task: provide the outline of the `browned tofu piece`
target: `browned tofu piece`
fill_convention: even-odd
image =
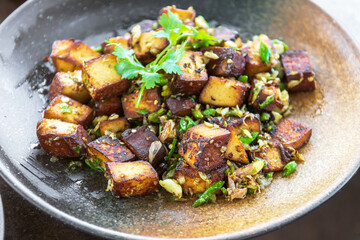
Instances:
[[[112,133],[117,134],[124,131],[130,127],[130,125],[126,118],[122,117],[120,117],[115,119],[103,121],[100,122],[100,129],[101,135],[108,135],[108,133]]]
[[[131,94],[123,96],[121,100],[122,102],[122,106],[124,113],[125,117],[129,119],[142,119],[144,115],[141,115],[137,112],[144,109],[148,111],[148,113],[151,113],[157,111],[161,108],[161,104],[160,89],[158,88],[155,88],[151,89],[145,90],[143,94],[138,108],[135,108],[135,107],[139,92],[137,91]]]
[[[180,61],[177,63],[180,67],[183,74],[170,77],[169,86],[173,93],[181,93],[187,95],[199,95],[208,80],[208,76],[206,68],[204,66],[203,56],[201,52],[186,51]]]
[[[94,107],[95,112],[95,116],[102,116],[104,115],[109,116],[112,114],[116,114],[121,115],[123,111],[122,110],[122,106],[121,99],[118,97],[113,97],[111,98],[110,98],[102,100],[95,102],[95,109]]]
[[[251,89],[249,97],[249,104],[256,109],[263,110],[271,112],[271,111],[282,112],[282,109],[289,104],[289,97],[286,91],[281,91],[277,83],[270,83],[262,84],[262,82],[258,80],[254,79],[252,82]],[[273,100],[270,102],[265,102],[272,98]],[[259,87],[259,82],[262,87]]]
[[[127,91],[130,86],[130,81],[126,79],[122,79],[121,75],[119,75],[115,69],[115,66],[117,62],[117,58],[111,54],[106,54],[99,57],[85,62],[83,70],[83,80],[92,98],[96,101],[112,97],[117,96]]]
[[[65,96],[60,95],[53,99],[47,108],[44,113],[44,118],[53,119],[58,119],[62,121],[72,123],[79,124],[84,126],[88,126],[92,122],[93,118],[93,110],[89,107],[69,98]]]
[[[87,151],[89,158],[94,159],[100,159],[103,167],[104,167],[106,162],[121,162],[132,161],[136,159],[136,155],[132,153],[130,149],[125,146],[125,145],[115,138],[114,139],[109,136],[105,135],[87,144]]]
[[[214,182],[222,180],[223,182],[225,179],[225,171],[227,168],[226,164],[221,165],[220,167],[211,171],[207,174],[203,172],[200,172],[196,169],[189,166],[185,162],[180,162],[177,166],[175,170],[174,177],[182,187],[184,193],[188,195],[192,195],[198,193],[202,193],[214,183]]]
[[[245,74],[249,76],[252,76],[258,73],[270,71],[271,67],[272,55],[268,64],[265,64],[262,60],[260,54],[260,47],[261,41],[252,41],[247,44],[246,53],[246,61]],[[272,43],[270,39],[264,39],[262,42],[272,49],[272,52],[274,52]]]
[[[84,128],[81,125],[64,122],[56,119],[47,119],[43,118],[37,125],[37,136],[39,140],[40,144],[45,151],[50,154],[61,157],[79,157],[86,153],[86,143],[91,141],[91,139]]]
[[[259,152],[255,152],[255,156],[264,160],[267,162],[267,166],[263,168],[264,173],[265,172],[272,172],[281,171],[287,163],[283,161],[283,156],[281,151],[281,147],[277,143],[273,143],[275,144],[266,148]]]
[[[274,138],[276,138],[280,140],[284,147],[291,147],[295,149],[299,149],[300,148],[308,142],[310,138],[312,133],[312,129],[303,125],[296,121],[292,119],[285,119],[278,125]]]
[[[51,58],[55,67],[57,72],[71,72],[75,70],[81,70],[84,62],[89,60],[100,56],[101,54],[97,52],[93,49],[87,45],[79,41],[74,40],[70,39],[68,40],[63,40],[55,41],[52,47]]]
[[[281,62],[284,69],[285,75],[285,79],[287,83],[287,89],[292,92],[303,91],[311,91],[315,89],[315,75],[311,68],[309,56],[307,54],[305,50],[299,50],[295,51],[288,51],[281,54]]]
[[[249,162],[248,157],[242,143],[241,142],[237,136],[236,132],[234,131],[234,127],[230,127],[230,129],[231,135],[228,144],[227,142],[227,146],[225,154],[225,158],[226,158],[233,161],[239,162],[244,164],[248,164]]]
[[[234,107],[238,106],[241,107],[244,103],[244,102],[248,95],[250,88],[250,84],[241,82],[236,80],[229,79],[211,76],[210,76],[208,82],[203,89],[198,100],[202,103],[220,107]]]
[[[166,104],[171,112],[176,116],[182,117],[186,116],[190,116],[192,113],[191,109],[193,109],[194,108],[196,104],[192,99],[185,97],[178,97],[174,98],[170,98],[166,99]]]
[[[155,167],[162,162],[167,153],[163,145],[153,132],[152,133],[147,125],[144,125],[140,127],[135,129],[127,129],[122,133],[121,138],[130,149],[134,152],[138,159],[144,160],[149,162]],[[154,151],[150,152],[151,148]]]
[[[138,34],[133,34],[131,39],[131,43],[136,57],[139,61],[145,65],[155,60],[157,54],[161,52],[163,49],[167,47],[168,43],[167,39],[165,38],[156,38],[153,31],[150,32],[141,33],[138,37]]]
[[[217,128],[205,125],[206,124],[200,124],[187,130],[184,135],[179,147],[179,154],[184,158],[184,162],[191,167],[203,172],[208,173],[215,168],[221,166],[224,162],[224,154],[226,150],[226,146],[230,138],[230,132],[226,129],[217,127]]]
[[[50,100],[52,100],[59,95],[63,95],[85,104],[89,102],[91,98],[87,89],[83,83],[82,78],[82,70],[77,70],[73,72],[58,72],[53,79],[51,84],[49,88],[49,96]]]
[[[224,40],[223,41],[220,46],[224,46],[228,44],[226,42],[230,41],[234,42],[236,47],[239,48],[242,46],[242,41],[240,37],[238,32],[232,29],[221,26],[215,28],[215,33],[213,36],[220,40]]]
[[[169,10],[170,11],[180,20],[184,23],[184,24],[193,26],[195,25],[194,22],[196,15],[196,11],[191,7],[190,6],[187,10],[183,9],[179,9],[174,5],[170,6],[168,6],[161,9],[159,13],[159,18],[163,13],[167,14]]]
[[[141,21],[130,26],[128,29],[130,31],[137,25],[139,25],[142,33],[149,32],[155,30],[154,27],[156,27],[158,22],[157,20],[155,20],[145,19]]]
[[[209,74],[212,75],[226,77],[233,77],[237,78],[241,76],[245,69],[245,58],[241,52],[234,49],[230,47],[206,47],[201,49],[203,53],[205,58],[209,59],[209,61],[206,65]]]
[[[137,161],[133,162],[109,162],[105,163],[106,173],[107,178],[110,180],[110,187],[114,196],[119,197],[129,197],[143,195],[152,193],[158,191],[159,182],[158,175],[152,166],[148,162],[142,161]]]
[[[118,44],[126,49],[129,49],[129,39],[126,38],[121,36],[117,36],[119,37],[110,38],[109,37],[108,42],[104,42],[101,44],[103,53],[106,54],[111,54],[114,52],[116,45],[109,44],[109,42]]]
[[[262,133],[261,122],[259,118],[259,115],[255,114],[250,114],[241,118],[235,117],[222,118],[218,120],[214,117],[214,123],[218,124],[221,127],[225,128],[229,130],[234,130],[238,136],[240,134],[245,130],[248,130],[250,133],[255,132]]]

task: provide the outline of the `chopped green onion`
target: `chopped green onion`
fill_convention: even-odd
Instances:
[[[239,77],[238,80],[239,81],[243,83],[247,83],[248,81],[248,77],[249,76],[243,75]]]
[[[150,112],[146,109],[141,109],[137,111],[138,114],[142,115],[146,115]]]
[[[269,64],[272,53],[271,47],[270,49],[264,42],[261,42],[260,45],[260,55],[261,59],[265,64]]]
[[[282,176],[285,177],[289,176],[289,175],[295,171],[297,167],[297,163],[294,161],[292,161],[288,163],[284,166],[282,173]]]
[[[164,160],[167,161],[172,157],[175,151],[177,140],[175,137],[172,142],[172,146],[171,150],[170,150],[168,155],[166,156],[165,156]]]
[[[208,188],[204,193],[200,195],[199,199],[198,199],[194,202],[193,207],[195,207],[195,208],[203,204],[208,202],[213,195],[219,190],[222,188],[225,182],[223,181],[217,181]]]
[[[72,110],[70,109],[68,104],[66,103],[62,103],[60,104],[61,112],[62,113],[72,113]]]
[[[265,101],[260,104],[260,108],[263,109],[265,108],[274,101],[274,95],[270,95],[272,96],[268,96]]]
[[[285,88],[285,84],[283,82],[279,82],[279,87],[282,92]]]
[[[163,109],[161,109],[156,112],[154,112],[148,115],[148,120],[153,123],[160,123],[159,117],[165,113],[166,111],[166,110],[162,108]]]
[[[273,176],[273,172],[269,172],[265,174],[267,175],[264,177],[268,178],[272,178]]]
[[[78,154],[80,154],[82,147],[81,145],[77,145],[75,149],[75,152]]]
[[[227,189],[225,187],[221,187],[221,189],[220,189],[225,197],[227,194]]]
[[[215,116],[216,114],[216,110],[212,108],[208,109],[207,109],[203,111],[203,115],[207,116],[211,115],[209,116]]]
[[[273,39],[272,42],[275,44],[279,44],[283,45],[284,51],[284,52],[288,51],[289,48],[287,44],[286,44],[282,41],[277,39]]]
[[[102,53],[103,49],[101,46],[94,49],[96,52]]]
[[[267,165],[267,161],[264,160],[264,159],[257,157],[255,157],[255,160],[258,161],[263,161],[264,163],[264,167],[268,166]]]
[[[198,110],[196,109],[192,109],[192,115],[197,119],[202,119],[204,117],[202,113]]]
[[[270,114],[265,112],[263,113],[262,113],[260,117],[260,121],[265,122],[263,121],[268,121],[270,118]]]
[[[260,132],[253,132],[251,133],[252,137],[251,138],[249,137],[241,137],[240,140],[243,144],[249,144],[251,143],[258,137],[259,133]]]

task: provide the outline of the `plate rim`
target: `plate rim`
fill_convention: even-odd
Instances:
[[[338,179],[323,192],[301,207],[283,216],[253,227],[236,232],[221,234],[207,237],[191,238],[160,238],[163,239],[198,239],[212,240],[219,239],[244,239],[256,237],[273,231],[293,222],[309,213],[327,201],[339,191],[356,173],[360,167],[360,156],[358,156],[354,169],[350,169]],[[39,197],[18,180],[6,170],[6,166],[0,160],[0,176],[4,179],[6,183],[26,200],[46,213],[56,218],[70,226],[97,236],[109,238],[125,239],[148,240],[159,239],[158,237],[144,236],[107,229],[79,219],[58,209]],[[333,25],[338,31],[342,32],[343,37],[349,42],[350,47],[354,49],[354,54],[360,57],[360,46],[357,41],[348,30],[347,27],[343,26],[326,11],[320,6],[315,3],[311,0],[306,1],[322,12],[328,19],[332,21]],[[30,5],[42,0],[28,0],[9,15],[0,25],[0,32],[5,25]],[[1,231],[1,226],[4,222],[3,220],[0,224],[0,240],[4,232]],[[0,198],[0,220],[1,218],[2,208],[1,195]]]

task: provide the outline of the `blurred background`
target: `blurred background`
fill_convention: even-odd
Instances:
[[[360,239],[360,175],[356,174],[342,190],[324,204],[312,212],[288,225],[271,233],[270,233],[254,239],[258,240],[270,240],[291,239],[298,240],[337,239],[356,240]],[[3,201],[5,216],[5,239],[50,239],[54,240],[61,239],[82,239],[99,240],[102,239],[80,231],[51,217],[51,216],[41,211],[32,205],[13,190],[0,178],[0,193]],[[339,1],[333,0],[314,0],[319,6],[326,6],[326,10],[349,31],[356,40],[360,43],[360,24],[356,24],[355,19],[360,23],[360,18],[355,9],[360,9],[360,1],[354,0]],[[24,0],[0,0],[0,23],[13,11],[24,2]],[[348,8],[349,11],[340,11]]]

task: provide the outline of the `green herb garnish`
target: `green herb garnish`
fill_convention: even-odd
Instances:
[[[75,152],[78,154],[80,154],[82,147],[81,145],[77,145],[75,149]]]
[[[239,81],[243,83],[247,83],[248,81],[248,77],[249,76],[243,75],[239,77],[238,80]]]
[[[150,112],[146,109],[141,109],[137,111],[138,114],[142,115],[146,115]]]
[[[285,88],[285,83],[281,82],[277,83],[279,84],[279,87],[282,92]]]
[[[213,184],[203,193],[199,196],[199,199],[198,199],[194,202],[193,207],[195,207],[195,208],[203,204],[208,202],[213,195],[219,190],[221,189],[225,182],[223,181],[218,181]]]
[[[207,109],[203,111],[203,115],[208,116],[215,116],[216,114],[216,109],[210,108],[211,109]]]
[[[261,42],[260,45],[260,55],[261,59],[265,64],[269,64],[272,53],[271,47],[270,49],[265,43]]]
[[[166,110],[162,108],[163,109],[161,109],[156,112],[152,112],[154,113],[149,114],[148,119],[150,122],[155,123],[160,123],[159,117],[167,112],[166,111]]]
[[[195,121],[188,116],[184,116],[186,117],[180,119],[179,128],[179,132],[182,133],[186,132],[188,129],[192,127],[197,125]]]
[[[99,47],[95,48],[94,50],[97,52],[102,53],[103,49],[100,45]]]
[[[72,113],[72,110],[70,109],[68,104],[66,103],[61,103],[60,105],[61,113]]]
[[[288,51],[289,48],[287,44],[286,44],[282,41],[277,39],[274,39],[271,41],[275,44],[281,44],[283,46],[284,50],[284,52]]]
[[[164,160],[167,161],[172,157],[175,151],[176,147],[177,140],[175,137],[172,142],[172,146],[171,150],[170,150],[168,155],[166,156],[165,156]]]
[[[168,13],[160,16],[159,23],[164,29],[155,33],[155,36],[161,38],[165,38],[169,41],[169,45],[159,54],[153,62],[149,63],[146,67],[142,65],[134,55],[134,51],[125,49],[122,45],[111,43],[116,45],[115,50],[113,53],[120,61],[116,64],[115,68],[118,74],[122,75],[122,78],[131,79],[141,77],[141,83],[142,83],[135,106],[138,109],[144,90],[153,88],[157,85],[162,85],[167,81],[162,73],[158,73],[162,71],[168,74],[175,74],[179,75],[182,74],[180,66],[176,64],[183,56],[187,42],[186,38],[189,37],[201,41],[202,46],[208,46],[216,43],[215,38],[203,31],[199,31],[193,27],[184,25],[170,10]],[[174,46],[178,44],[180,42],[181,46],[175,49]]]
[[[292,161],[288,163],[284,166],[282,173],[282,176],[285,177],[289,176],[289,175],[295,171],[297,167],[297,163],[294,161]]]
[[[97,158],[95,159],[85,159],[85,163],[92,169],[94,170],[103,172],[104,170],[101,164],[102,163],[101,159]]]
[[[192,115],[197,119],[202,119],[204,117],[202,113],[200,113],[202,112],[196,109],[191,109],[192,111]]]
[[[274,101],[274,95],[270,95],[272,96],[268,96],[265,101],[260,104],[260,108],[263,109],[265,108]]]
[[[249,144],[251,143],[258,137],[259,133],[260,132],[253,132],[251,133],[252,137],[251,138],[249,137],[241,137],[240,140],[243,144]]]
[[[265,112],[263,113],[262,113],[260,117],[260,121],[265,122],[263,121],[268,121],[270,118],[270,114]]]

